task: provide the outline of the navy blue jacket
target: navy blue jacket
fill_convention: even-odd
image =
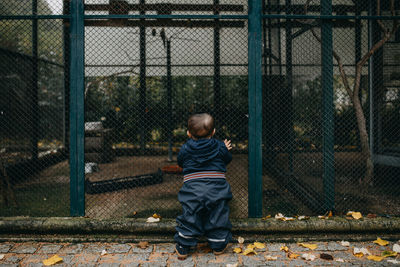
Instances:
[[[217,171],[226,172],[226,165],[231,162],[232,158],[231,154],[225,146],[224,142],[211,138],[209,139],[200,139],[196,140],[190,139],[184,144],[182,146],[178,155],[178,165],[183,168],[183,175],[203,171]]]

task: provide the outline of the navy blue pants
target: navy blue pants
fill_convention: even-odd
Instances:
[[[182,206],[183,214],[177,217],[177,222],[176,233],[174,237],[176,242],[184,246],[196,246],[198,241],[197,237],[202,236],[206,236],[211,249],[219,249],[225,247],[227,243],[231,240],[232,236],[230,231],[232,226],[229,220],[229,209],[228,202],[232,199],[232,195],[229,183],[225,179],[211,178],[204,178],[200,179],[195,179],[185,182],[178,194],[178,199]]]

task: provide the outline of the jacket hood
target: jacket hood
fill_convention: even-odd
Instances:
[[[186,142],[188,153],[189,151],[192,155],[193,162],[194,161],[198,163],[201,163],[212,160],[218,156],[219,150],[219,142],[215,139],[212,138],[208,139],[201,139],[197,140],[189,139],[187,143]]]

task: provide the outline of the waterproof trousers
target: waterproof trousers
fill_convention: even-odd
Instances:
[[[232,237],[231,232],[232,225],[229,220],[229,209],[228,202],[232,199],[232,195],[230,186],[226,179],[216,178],[202,178],[200,179],[195,179],[185,182],[178,194],[178,199],[182,206],[182,215],[178,216],[176,220],[177,222],[176,233],[174,237],[175,241],[183,246],[196,246],[198,241],[197,237],[202,236],[206,236],[211,249],[217,250],[225,247]]]

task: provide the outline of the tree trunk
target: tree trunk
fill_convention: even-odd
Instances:
[[[367,130],[366,125],[366,121],[360,101],[358,95],[354,95],[353,104],[355,111],[359,133],[361,146],[361,150],[363,158],[365,162],[365,166],[366,170],[365,172],[364,181],[360,181],[361,184],[362,182],[365,186],[372,185],[373,177],[373,171],[374,165],[373,167],[372,157],[369,144],[369,139]]]

